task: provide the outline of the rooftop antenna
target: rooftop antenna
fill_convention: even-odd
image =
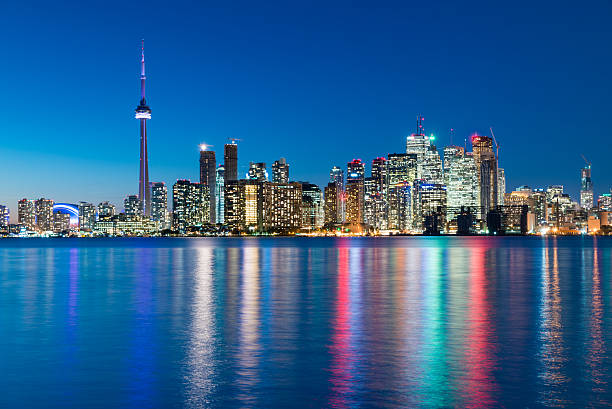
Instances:
[[[453,143],[453,137],[455,132],[454,128],[451,128],[450,131],[450,144],[452,147]]]

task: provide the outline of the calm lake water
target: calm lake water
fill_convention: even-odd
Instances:
[[[0,239],[0,407],[215,407],[507,407],[604,406],[612,404],[612,263],[612,238],[529,238],[408,237],[404,238],[128,239]]]

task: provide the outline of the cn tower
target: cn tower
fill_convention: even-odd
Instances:
[[[143,213],[147,218],[150,216],[151,198],[151,192],[149,183],[148,164],[147,129],[147,120],[151,118],[151,109],[146,105],[145,94],[145,82],[146,78],[145,73],[144,44],[143,39],[141,50],[141,99],[139,104],[135,111],[135,118],[140,120],[140,159],[139,182],[139,198],[141,202]]]

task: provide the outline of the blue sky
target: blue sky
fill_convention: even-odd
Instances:
[[[612,6],[604,1],[577,3],[563,2],[396,2],[234,2],[147,2],[88,2],[36,3],[4,5],[0,16],[2,43],[0,118],[0,201],[15,211],[18,198],[48,197],[63,202],[109,200],[120,205],[125,195],[137,193],[139,136],[133,111],[139,100],[139,40],[145,37],[148,81],[147,94],[153,117],[149,124],[150,180],[172,184],[178,178],[198,179],[198,143],[213,144],[219,158],[228,137],[239,137],[239,172],[244,174],[250,160],[270,163],[282,156],[290,162],[292,179],[325,184],[332,165],[343,166],[354,157],[370,162],[371,158],[405,150],[405,136],[414,131],[416,113],[424,113],[426,131],[436,133],[439,145],[449,144],[448,129],[456,128],[456,145],[475,132],[485,133],[492,125],[501,147],[501,164],[506,170],[508,189],[524,184],[536,187],[563,183],[571,194],[577,195],[583,153],[592,163],[596,193],[608,192],[612,184],[609,156],[612,55]]]

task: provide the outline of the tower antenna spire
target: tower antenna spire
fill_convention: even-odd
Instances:
[[[145,67],[144,46],[144,39],[142,39],[141,44],[141,98],[141,102],[144,106],[145,98],[145,82],[146,78],[145,71]]]

